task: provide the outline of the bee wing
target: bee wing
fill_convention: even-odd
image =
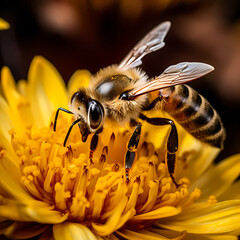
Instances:
[[[214,68],[210,65],[204,63],[194,62],[184,62],[174,65],[172,65],[166,69],[163,73],[156,78],[149,82],[132,90],[128,93],[129,95],[129,99],[133,99],[141,95],[157,90],[164,88],[169,87],[180,84],[199,78],[204,75],[214,70]]]
[[[136,67],[142,64],[142,63],[141,59],[146,55],[150,53],[158,50],[164,46],[165,44],[163,41],[171,25],[171,23],[167,21],[162,23],[156,27],[145,36],[128,54],[122,61],[119,66],[122,70],[126,70],[130,68]]]

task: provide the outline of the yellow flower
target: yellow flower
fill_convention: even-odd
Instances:
[[[165,144],[169,128],[153,129],[149,124],[144,124],[136,159],[129,173],[130,183],[125,180],[124,156],[127,142],[131,133],[130,129],[107,126],[100,135],[98,147],[91,160],[89,159],[90,137],[86,143],[82,143],[78,127],[74,128],[68,140],[68,147],[63,147],[63,141],[73,118],[60,113],[56,133],[52,128],[54,115],[58,106],[67,108],[68,99],[77,88],[88,85],[91,74],[85,70],[77,71],[70,80],[67,89],[57,70],[44,58],[37,56],[32,62],[29,70],[28,81],[22,80],[16,84],[8,68],[4,67],[1,72],[0,118],[0,233],[10,238],[23,239],[41,235],[41,239],[103,239],[144,239],[148,240],[163,239],[236,239],[240,231],[240,182],[236,181],[240,171],[240,155],[233,156],[216,165],[213,162],[219,150],[199,142],[177,124],[180,140],[180,145],[175,176],[180,185],[178,189],[169,176],[165,163]]]
[[[10,27],[9,23],[4,20],[1,18],[0,19],[0,30],[4,30],[9,28]]]

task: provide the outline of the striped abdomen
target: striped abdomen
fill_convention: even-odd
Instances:
[[[222,123],[220,117],[216,111],[210,104],[207,100],[190,87],[186,85],[179,85],[166,89],[160,90],[160,94],[162,98],[161,103],[161,109],[168,113],[191,134],[198,139],[203,142],[207,143],[211,145],[219,148],[223,148],[223,144],[225,137],[225,131]]]

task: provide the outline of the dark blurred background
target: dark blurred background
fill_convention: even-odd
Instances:
[[[0,0],[0,16],[11,24],[11,29],[0,32],[0,65],[8,65],[16,79],[27,78],[27,72],[31,61],[35,55],[41,55],[48,59],[58,70],[66,83],[76,69],[87,69],[93,73],[104,67],[120,61],[137,42],[152,28],[163,21],[170,20],[173,24],[166,38],[166,45],[163,49],[145,57],[142,66],[149,76],[155,76],[159,74],[168,66],[183,61],[197,61],[209,63],[215,67],[215,71],[204,78],[190,83],[196,90],[208,99],[221,115],[227,132],[227,139],[224,150],[217,159],[222,159],[232,154],[240,152],[240,142],[239,138],[240,128],[240,0],[140,0],[17,0]]]

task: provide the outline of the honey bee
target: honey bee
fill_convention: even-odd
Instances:
[[[144,71],[138,68],[142,63],[142,59],[145,55],[158,50],[165,45],[164,39],[170,27],[170,22],[163,22],[147,34],[127,55],[119,65],[113,65],[100,70],[90,81],[89,87],[80,89],[72,95],[70,103],[70,110],[59,108],[56,113],[54,125],[54,131],[56,131],[57,118],[60,110],[70,114],[75,114],[75,120],[70,127],[64,141],[64,146],[66,146],[67,140],[74,124],[78,124],[83,142],[87,140],[89,134],[93,134],[90,145],[90,155],[91,157],[97,146],[98,140],[98,136],[102,131],[105,123],[116,124],[122,126],[126,124],[134,128],[127,146],[125,158],[126,178],[129,182],[129,171],[133,164],[141,133],[142,122],[145,121],[153,125],[159,126],[170,125],[170,131],[167,142],[167,161],[168,171],[174,183],[177,184],[173,176],[176,162],[176,153],[178,149],[178,136],[176,127],[173,120],[166,118],[150,118],[146,116],[144,112],[151,110],[157,111],[162,110],[168,113],[190,133],[196,138],[201,141],[218,148],[223,148],[223,144],[225,137],[225,131],[219,115],[206,99],[184,83],[199,78],[215,69],[208,64],[196,62],[182,62],[167,68],[162,74],[155,78],[149,79]]]

